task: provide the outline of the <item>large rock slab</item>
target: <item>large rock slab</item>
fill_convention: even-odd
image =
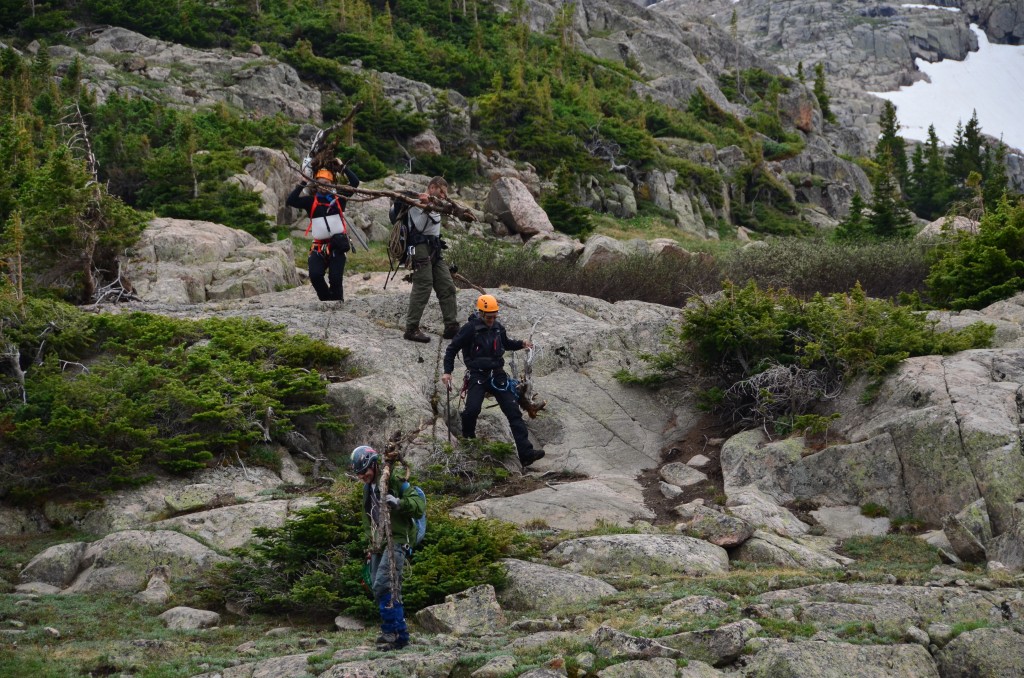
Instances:
[[[379,658],[354,661],[346,661],[336,664],[326,671],[319,674],[319,678],[383,678],[391,676],[415,676],[419,678],[447,678],[458,663],[459,655],[446,651],[427,653],[407,653],[387,655]],[[338,655],[347,652],[343,649]]]
[[[812,517],[824,528],[826,535],[843,539],[855,536],[883,536],[889,532],[892,522],[886,517],[871,518],[863,515],[859,506],[836,506],[834,507],[826,507],[810,512]]]
[[[82,559],[89,545],[84,542],[72,542],[52,546],[34,556],[19,574],[19,581],[23,583],[34,582],[41,582],[61,588],[68,586],[79,572]]]
[[[980,498],[984,498],[994,537],[1008,531],[1016,523],[1014,507],[1024,480],[1024,457],[1020,453],[1020,423],[1017,396],[1024,384],[1024,352],[1020,349],[986,349],[966,351],[948,356],[928,356],[906,360],[884,384],[875,402],[870,407],[854,406],[851,392],[841,408],[845,416],[837,422],[840,434],[854,440],[867,440],[880,435],[889,435],[899,458],[912,514],[932,526],[938,526],[946,516],[957,513]]]
[[[890,436],[882,434],[861,442],[832,446],[815,453],[806,449],[802,437],[769,441],[760,429],[737,434],[726,441],[720,454],[726,495],[731,497],[750,487],[754,487],[769,496],[778,504],[801,500],[813,502],[821,506],[863,505],[873,503],[886,507],[892,515],[906,515],[910,509],[902,478],[900,459]]]
[[[602,678],[716,678],[724,675],[709,665],[699,661],[688,659],[686,667],[679,667],[675,660],[667,658],[653,658],[646,660],[630,660],[613,665],[598,672],[597,677]]]
[[[220,615],[216,612],[180,606],[166,611],[157,617],[171,630],[192,630],[216,627],[220,622]]]
[[[792,643],[773,643],[753,656],[745,671],[747,677],[796,678],[806,678],[810,676],[817,678],[939,678],[939,674],[931,657],[926,649],[918,645],[871,646],[832,642],[796,642]]]
[[[655,514],[644,505],[643,498],[637,488],[625,488],[620,481],[613,487],[601,480],[595,479],[564,484],[537,490],[516,496],[487,499],[463,505],[453,510],[451,514],[471,518],[487,517],[521,525],[541,523],[558,530],[586,529],[601,523],[627,526],[637,519],[652,520]],[[619,490],[626,489],[628,493]]]
[[[715,666],[723,666],[731,663],[739,657],[747,641],[762,631],[761,626],[751,619],[745,619],[740,621],[723,625],[717,628],[700,631],[682,633],[659,637],[658,642],[681,651],[685,657],[705,661]]]
[[[416,613],[416,621],[426,630],[433,633],[444,633],[463,636],[478,636],[496,633],[502,630],[506,625],[505,615],[498,603],[493,586],[489,584],[470,588],[459,593],[447,595],[444,603],[427,607]]]
[[[842,567],[853,561],[835,553],[811,539],[798,537],[791,539],[767,532],[758,530],[753,536],[731,552],[730,557],[734,559],[749,562],[773,564],[784,567],[799,568],[833,568]]]
[[[101,591],[119,591],[136,592],[143,588],[148,580],[148,573],[153,567],[164,566],[172,579],[195,576],[218,564],[229,560],[191,538],[173,531],[151,531],[129,530],[112,534],[88,545],[81,559],[82,571],[62,593],[77,593]]]
[[[690,574],[690,575],[723,573],[728,571],[728,554],[721,547],[690,537],[679,535],[624,534],[618,535],[588,537],[564,541],[549,552],[548,556],[568,562],[582,570],[598,573],[647,573],[654,572]]]
[[[937,656],[941,678],[1009,678],[1024,675],[1024,636],[1014,630],[1006,628],[982,628],[963,633],[947,644]]]
[[[253,538],[252,531],[256,528],[274,528],[282,526],[290,514],[297,510],[315,505],[319,501],[315,498],[304,498],[296,500],[278,500],[241,504],[194,513],[157,522],[152,525],[157,529],[173,529],[195,535],[216,548],[223,550],[228,550],[249,543]]]
[[[485,211],[493,215],[512,233],[520,234],[524,240],[540,233],[552,233],[554,229],[546,213],[537,203],[527,187],[518,179],[511,177],[501,177],[494,182],[485,202]]]
[[[130,280],[137,295],[145,301],[181,304],[226,299],[245,298],[299,285],[290,239],[264,245],[246,232],[209,222],[158,217],[151,220],[127,258],[124,274]]]
[[[603,597],[617,593],[616,587],[595,578],[536,563],[506,558],[502,562],[506,570],[506,585],[500,593],[499,600],[508,607],[521,610],[536,610],[546,612],[556,612],[566,607],[598,600]]]
[[[775,605],[804,604],[808,602],[824,602],[846,604],[858,604],[867,606],[886,605],[897,602],[914,610],[925,623],[934,621],[952,624],[985,619],[996,621],[1003,619],[1002,605],[1016,592],[989,592],[937,587],[872,584],[853,584],[831,583],[770,592],[761,595],[762,602]]]

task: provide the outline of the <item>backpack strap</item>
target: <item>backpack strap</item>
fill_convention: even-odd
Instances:
[[[342,223],[342,233],[347,235],[348,228],[338,196],[332,195],[332,199],[323,204],[328,206],[336,204]],[[319,194],[314,194],[313,203],[309,211],[310,220],[304,235],[308,236],[311,232],[314,214],[319,204],[318,197]]]

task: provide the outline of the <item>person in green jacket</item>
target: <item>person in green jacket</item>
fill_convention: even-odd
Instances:
[[[402,576],[407,553],[415,543],[416,533],[415,520],[423,516],[425,509],[425,499],[400,478],[390,476],[387,488],[380,488],[382,455],[369,446],[359,446],[351,453],[351,469],[364,484],[363,501],[363,525],[369,538],[370,578],[372,591],[381,616],[381,633],[376,640],[378,650],[398,650],[409,644],[409,637],[401,596]],[[382,511],[389,511],[392,541],[392,546],[389,550],[387,535],[381,528]]]

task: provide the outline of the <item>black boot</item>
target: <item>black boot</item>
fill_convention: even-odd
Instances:
[[[442,336],[443,339],[448,340],[452,339],[456,336],[461,326],[457,323],[446,323],[444,329]]]
[[[536,461],[537,461],[545,456],[545,451],[541,449],[532,449],[523,453],[520,457],[521,464],[524,468],[529,466]]]

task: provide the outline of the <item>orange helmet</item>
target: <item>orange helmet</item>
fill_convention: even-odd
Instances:
[[[479,296],[476,305],[476,306],[479,311],[488,313],[493,312],[497,312],[499,308],[498,302],[494,296],[487,294]]]
[[[323,168],[316,172],[315,179],[322,179],[330,182],[334,182],[334,173],[327,169]]]

